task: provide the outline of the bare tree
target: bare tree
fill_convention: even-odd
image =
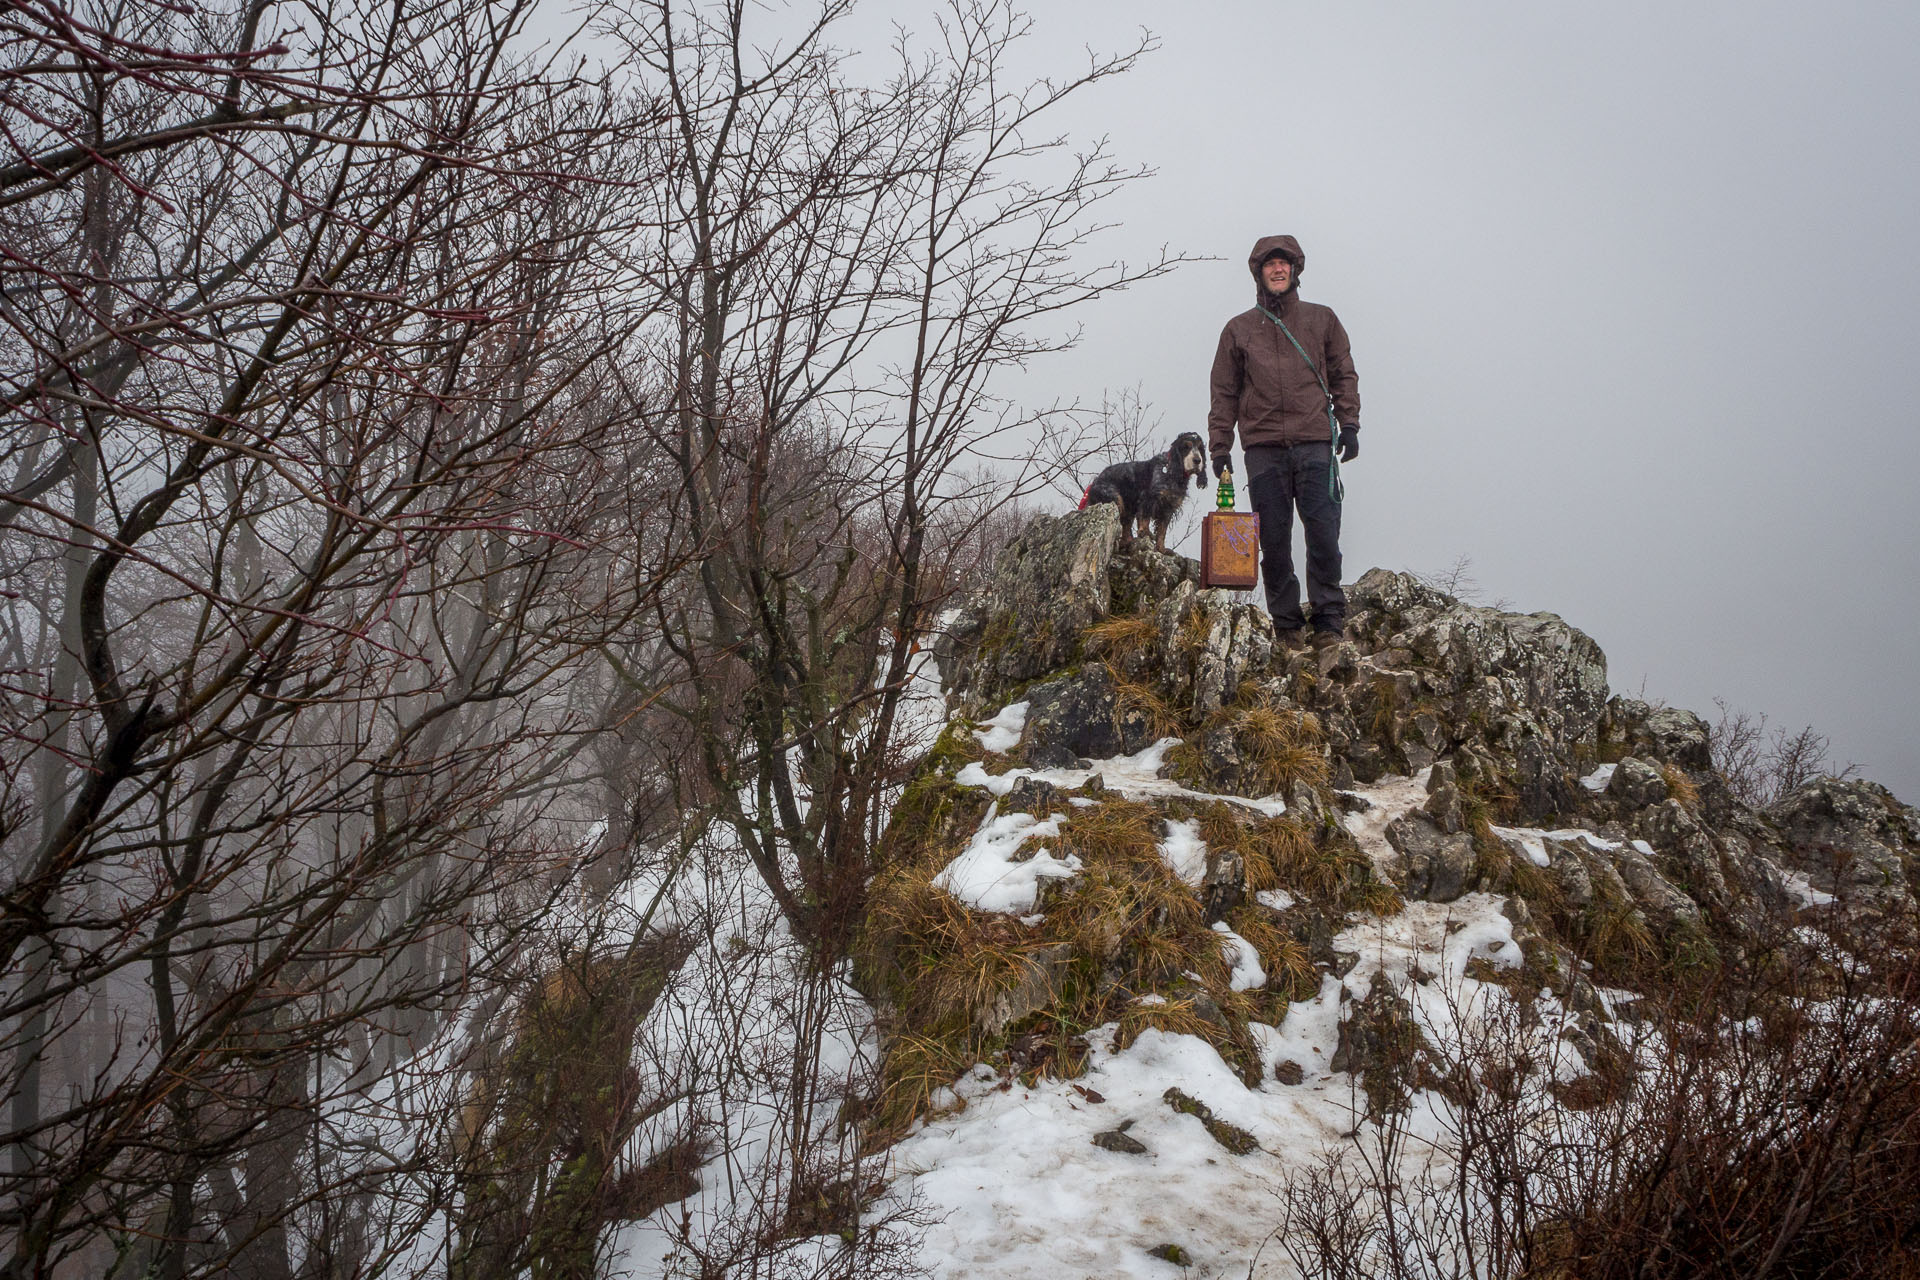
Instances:
[[[1169,266],[1080,265],[1103,200],[1133,174],[1044,131],[1058,103],[1128,68],[1146,45],[1016,91],[1006,65],[1026,21],[1003,2],[956,3],[880,85],[853,84],[826,37],[848,4],[829,0],[781,39],[750,32],[744,0],[639,3],[601,16],[625,60],[598,80],[521,57],[524,0],[450,7],[240,0],[196,8],[28,0],[0,20],[0,406],[0,610],[0,859],[3,1274],[399,1274],[432,1268],[579,1270],[608,1214],[683,1185],[699,1117],[645,1159],[624,1144],[674,1108],[670,1090],[642,1097],[620,1057],[654,1014],[645,999],[580,1014],[579,992],[661,982],[686,946],[654,913],[687,867],[756,879],[803,949],[773,1066],[786,1082],[764,1239],[858,1144],[828,1122],[848,1089],[818,1068],[846,999],[834,989],[904,753],[898,728],[922,636],[948,596],[978,572],[989,533],[1047,480],[1030,438],[1073,417],[1020,412],[993,392],[996,373],[1072,342],[1059,313]],[[605,1096],[556,1123],[526,1091],[562,1078]],[[606,896],[637,870],[661,886],[651,905],[619,917]]]
[[[1769,727],[1768,716],[1731,708],[1724,699],[1715,698],[1718,718],[1709,728],[1709,742],[1713,763],[1737,798],[1755,809],[1768,807],[1823,773],[1844,779],[1859,772],[1856,763],[1837,764],[1830,759],[1831,740],[1809,725],[1791,733],[1779,726]]]
[[[436,1209],[430,1115],[399,1131],[367,1129],[368,1098],[393,1095],[455,1019],[496,1013],[532,928],[568,890],[590,812],[573,797],[610,710],[599,672],[604,644],[638,624],[687,547],[670,496],[680,477],[654,460],[615,375],[648,302],[622,282],[611,246],[630,234],[632,192],[649,177],[657,112],[514,57],[524,4],[402,9],[352,1],[300,8],[253,0],[208,8],[26,3],[6,18],[0,92],[12,155],[0,173],[0,399],[8,414],[1,509],[9,655],[0,766],[38,821],[7,824],[0,919],[6,1110],[0,1200],[8,1276],[66,1265],[94,1273],[356,1274],[383,1268]]]
[[[796,932],[830,958],[845,949],[889,779],[882,769],[914,646],[951,576],[928,559],[934,529],[980,490],[979,464],[1027,460],[998,478],[1002,501],[1043,483],[1016,435],[1035,422],[993,398],[993,374],[1069,343],[1072,334],[1045,330],[1055,313],[1166,268],[1080,267],[1071,260],[1098,228],[1094,211],[1130,176],[1096,151],[1076,156],[1038,130],[1064,99],[1127,69],[1142,50],[1093,60],[1076,76],[1014,92],[1003,86],[1005,59],[1026,21],[1003,3],[957,3],[943,16],[927,56],[901,45],[899,73],[878,91],[846,85],[821,35],[846,7],[829,2],[800,35],[765,52],[746,35],[744,3],[691,10],[660,0],[616,27],[662,99],[688,105],[662,207],[692,211],[684,222],[670,221],[655,257],[688,264],[661,349],[676,361],[675,402],[663,445],[683,469],[689,524],[704,548],[692,607],[661,621],[683,663],[691,701],[662,700],[684,722],[716,813],[735,833]]]

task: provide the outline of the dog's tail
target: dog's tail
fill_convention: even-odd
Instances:
[[[1078,510],[1084,510],[1088,507],[1091,484],[1083,490],[1083,494],[1078,506]]]

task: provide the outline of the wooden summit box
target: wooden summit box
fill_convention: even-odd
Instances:
[[[1251,589],[1256,583],[1258,565],[1259,519],[1257,513],[1214,511],[1204,517],[1201,531],[1202,553],[1201,560],[1202,586],[1235,589]]]

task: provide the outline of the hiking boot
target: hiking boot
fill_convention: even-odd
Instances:
[[[1308,642],[1305,628],[1297,627],[1286,629],[1277,630],[1275,634],[1276,644],[1283,650],[1292,651],[1304,648]]]
[[[1323,629],[1314,631],[1312,639],[1312,646],[1317,650],[1323,650],[1340,643],[1343,638],[1342,630],[1332,629]]]

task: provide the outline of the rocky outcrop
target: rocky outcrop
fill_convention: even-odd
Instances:
[[[1515,614],[1463,604],[1404,574],[1374,569],[1349,590],[1348,643],[1292,659],[1288,675],[1304,705],[1317,711],[1354,778],[1365,783],[1387,773],[1414,773],[1450,755],[1470,783],[1489,784],[1497,778],[1513,791],[1526,817],[1569,811],[1579,802],[1575,771],[1583,756],[1591,756],[1607,704],[1606,657],[1590,638],[1551,613]]]
[[[1030,702],[1022,744],[1028,763],[1038,766],[1073,766],[1080,758],[1101,758],[1135,753],[1153,742],[1153,723],[1144,706],[1122,701],[1111,673],[1103,666],[1095,665],[1070,675],[1030,686],[1023,695]]]
[[[1334,942],[1357,918],[1398,912],[1402,897],[1451,904],[1476,891],[1499,895],[1520,951],[1486,973],[1527,1001],[1548,990],[1581,1020],[1567,1040],[1590,1065],[1625,1061],[1605,1024],[1639,992],[1729,957],[1772,963],[1807,908],[1911,919],[1920,891],[1920,816],[1871,783],[1818,778],[1761,813],[1742,804],[1713,769],[1709,726],[1694,713],[1608,694],[1606,657],[1591,638],[1556,615],[1487,609],[1454,599],[1407,574],[1372,569],[1350,588],[1347,637],[1324,649],[1288,650],[1248,594],[1202,588],[1194,562],[1119,541],[1110,507],[1036,520],[1004,550],[985,589],[948,615],[937,649],[954,709],[977,720],[1018,699],[1028,703],[1019,746],[981,767],[1080,770],[1049,782],[1023,777],[996,791],[1000,813],[1056,820],[1047,839],[1081,860],[1083,875],[1051,883],[1031,917],[978,926],[980,982],[950,985],[967,1017],[939,1008],[937,1025],[969,1028],[975,1047],[1016,1032],[1029,1037],[1116,1019],[1129,1035],[1151,1026],[1206,1037],[1245,1079],[1303,1080],[1300,1062],[1261,1065],[1248,1025],[1350,972],[1358,957]],[[1424,1052],[1403,991],[1383,981],[1343,1008],[1332,1068],[1359,1073],[1375,1115],[1397,1108],[1418,1079]],[[945,760],[924,801],[930,835],[899,847],[953,849],[960,805],[935,803],[983,748]],[[1132,755],[1170,736],[1161,779],[1117,798],[1087,762]],[[1258,993],[1230,975],[1215,926],[1258,954],[1268,983]],[[901,927],[938,930],[946,914],[900,908]],[[1109,1150],[1131,1151],[1116,1129]],[[902,981],[904,1006],[920,997]]]
[[[1036,678],[1070,664],[1079,656],[1084,628],[1108,614],[1110,602],[1109,567],[1120,533],[1116,506],[1099,504],[1066,516],[1037,516],[999,555],[988,587],[978,598],[965,602],[945,623],[935,647],[950,692],[962,696],[971,707],[983,707]]]
[[[1864,780],[1823,777],[1809,781],[1771,807],[1764,816],[1776,825],[1785,844],[1787,865],[1805,874],[1813,887],[1843,902],[1881,912],[1912,910],[1920,880],[1920,814],[1897,801],[1886,788]]]

